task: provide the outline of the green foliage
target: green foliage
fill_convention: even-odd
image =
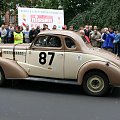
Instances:
[[[100,27],[101,28],[110,26],[119,27],[120,25],[120,21],[119,23],[120,17],[120,1],[118,0],[98,0],[94,5],[92,9],[88,11],[85,11],[80,14],[79,14],[68,23],[69,27],[72,24],[76,25],[74,26],[78,28],[78,26],[87,24],[92,25],[96,25]]]
[[[63,3],[62,6],[63,4],[65,15],[65,23],[67,23],[72,20],[70,19],[72,18],[78,14],[91,9],[91,8],[93,4],[96,0],[65,0],[61,3]]]

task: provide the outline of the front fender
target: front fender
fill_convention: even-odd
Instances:
[[[77,76],[78,82],[81,86],[83,79],[83,78],[85,74],[86,73],[91,70],[99,70],[105,73],[108,78],[111,85],[120,85],[120,78],[119,80],[120,76],[120,69],[117,65],[110,63],[106,61],[90,61],[82,65],[82,67],[80,68]]]
[[[0,67],[3,69],[5,76],[6,79],[14,78],[18,79],[16,78],[27,78],[28,76],[28,75],[24,69],[21,69],[23,68],[19,66],[16,61],[8,59],[7,59],[0,57]]]

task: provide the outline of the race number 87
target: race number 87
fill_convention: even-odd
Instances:
[[[39,63],[43,65],[47,63],[46,62],[47,54],[45,52],[41,52],[39,55]],[[49,65],[51,65],[53,61],[55,55],[56,54],[52,52],[48,52],[48,55],[52,56],[51,57],[49,63]]]

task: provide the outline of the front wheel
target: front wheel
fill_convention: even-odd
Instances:
[[[84,77],[83,82],[82,86],[83,84],[83,90],[84,90],[86,94],[96,96],[102,96],[103,95],[108,91],[109,87],[109,83],[108,79],[105,74],[99,71],[90,71],[92,72],[88,72]]]
[[[3,70],[0,68],[0,85],[1,87],[4,83],[5,79]]]

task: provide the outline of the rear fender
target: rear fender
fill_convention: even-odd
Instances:
[[[18,65],[16,61],[8,59],[7,59],[0,57],[0,66],[2,69],[5,75],[6,80],[7,79],[14,78],[18,79],[16,78],[27,78],[28,76],[28,75],[24,69]]]
[[[80,67],[77,77],[78,83],[79,84],[81,85],[85,74],[89,71],[96,70],[98,70],[105,73],[108,78],[107,72],[108,74],[109,70],[109,68],[108,64],[107,66],[108,62],[102,61],[90,61],[82,65],[82,67]]]

